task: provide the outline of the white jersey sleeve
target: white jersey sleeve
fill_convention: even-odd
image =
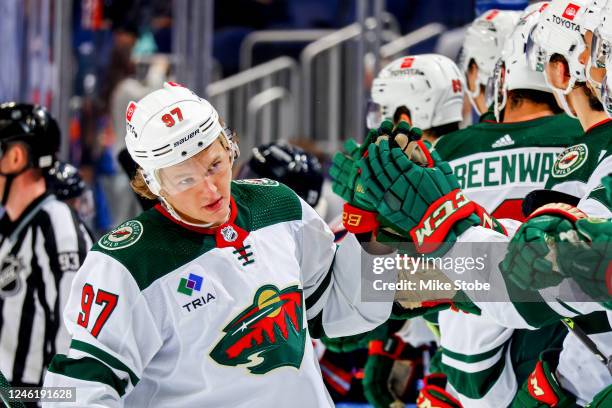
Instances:
[[[361,274],[362,257],[368,257],[355,236],[349,233],[338,247],[334,242],[334,236],[330,229],[312,208],[301,200],[303,216],[300,234],[301,243],[298,247],[307,313],[312,336],[317,337],[324,333],[327,337],[335,337],[351,335],[368,331],[378,326],[388,319],[391,312],[392,302],[367,302],[361,300]]]
[[[608,156],[598,164],[588,181],[586,188],[588,192],[580,201],[577,207],[590,216],[605,218],[612,218],[612,210],[609,205],[605,205],[605,189],[600,180],[612,172],[612,156]]]
[[[564,317],[573,317],[603,310],[602,306],[594,302],[563,302],[555,301],[551,293],[575,293],[579,290],[573,281],[566,279],[558,287],[541,290],[529,297],[530,301],[519,301],[511,295],[510,287],[512,283],[505,280],[498,266],[506,254],[507,246],[503,244],[509,242],[510,238],[491,230],[480,227],[472,227],[459,237],[458,244],[445,256],[452,257],[461,257],[470,256],[474,259],[486,252],[487,257],[485,270],[479,274],[465,274],[460,277],[467,282],[472,283],[478,280],[485,281],[491,284],[491,290],[487,291],[477,290],[464,290],[465,294],[485,313],[499,325],[505,327],[519,329],[535,329],[555,322]],[[448,271],[449,277],[455,279],[459,276],[452,271]],[[475,243],[470,248],[469,243]]]
[[[43,406],[123,407],[122,398],[134,388],[148,363],[162,345],[161,331],[149,308],[144,296],[133,277],[119,262],[100,252],[92,251],[88,255],[84,264],[75,277],[67,306],[64,312],[64,321],[72,338],[68,353],[56,355],[49,367],[44,383],[44,387],[76,387],[76,403],[55,403]]]
[[[441,364],[449,382],[448,387],[450,391],[458,397],[464,406],[477,408],[504,407],[509,405],[517,390],[517,382],[510,359],[510,340],[514,330],[502,327],[495,323],[484,314],[481,316],[448,310],[440,312],[438,319],[441,333],[440,344],[442,352]]]

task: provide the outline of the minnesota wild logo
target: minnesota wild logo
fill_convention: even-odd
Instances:
[[[243,366],[253,374],[264,374],[276,368],[284,366],[300,367],[304,352],[306,333],[303,323],[302,292],[297,285],[289,287],[281,291],[274,285],[265,285],[256,292],[253,303],[229,323],[223,330],[225,334],[210,353],[211,358],[220,364],[230,366]]]
[[[142,224],[139,221],[131,220],[122,224],[118,227],[101,238],[97,243],[103,248],[109,250],[115,250],[131,246],[139,240],[143,230]]]
[[[262,178],[258,179],[250,179],[234,180],[234,183],[239,184],[257,185],[264,186],[279,186],[279,182],[265,178]]]
[[[584,144],[580,144],[578,145],[572,146],[564,150],[558,157],[553,165],[552,176],[558,178],[564,177],[572,173],[583,165],[588,157],[588,147]]]

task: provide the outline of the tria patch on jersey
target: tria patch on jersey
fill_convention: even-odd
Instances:
[[[275,285],[266,285],[259,288],[254,297],[253,303],[232,320],[223,330],[225,334],[210,353],[210,357],[219,364],[230,366],[243,366],[253,374],[265,374],[274,369],[285,366],[291,366],[299,369],[303,357],[306,337],[306,330],[303,326],[302,290],[296,285],[280,290]]]
[[[255,185],[264,186],[279,186],[279,182],[277,181],[272,180],[264,178],[260,178],[262,179],[250,179],[234,180],[234,183],[239,184]]]
[[[559,155],[554,164],[552,170],[551,175],[556,178],[563,178],[580,168],[586,161],[588,157],[588,147],[584,144],[581,144],[572,146],[566,149]]]
[[[207,278],[206,271],[200,265],[194,264],[187,264],[184,268],[169,276],[165,284],[167,289],[180,307],[183,315],[188,316],[194,315],[194,312],[199,313],[207,308],[204,307],[216,302],[219,297],[211,280]]]
[[[97,243],[103,248],[109,250],[115,250],[128,247],[136,243],[141,237],[143,230],[142,224],[138,221],[134,220],[130,220],[122,224],[118,227],[101,238]]]
[[[183,295],[179,300],[182,304],[183,312],[190,313],[197,310],[202,307],[209,304],[217,299],[217,295],[212,284],[204,284],[204,278],[199,273],[191,272],[180,278],[176,292]]]

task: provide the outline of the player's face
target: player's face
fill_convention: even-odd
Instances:
[[[473,63],[469,65],[469,66],[466,77],[467,81],[466,80],[469,91],[474,92],[478,91],[477,86],[477,80],[479,71],[478,66],[474,63]]]
[[[597,61],[593,61],[592,58],[593,33],[590,31],[586,31],[584,38],[585,38],[586,50],[585,49],[586,56],[585,58],[591,59],[590,64],[590,75],[593,80],[599,83],[601,83],[606,75],[606,71],[605,67],[598,67]]]
[[[0,151],[0,173],[7,174],[14,174],[24,169],[27,164],[26,148],[19,143],[13,143],[5,147],[5,151]],[[6,185],[6,176],[0,176],[0,197],[4,194],[4,190]],[[20,149],[21,154],[18,153]]]
[[[194,223],[210,223],[214,226],[220,225],[228,219],[230,210],[230,185],[232,176],[230,154],[218,139],[209,147],[181,164],[160,170],[159,176],[162,186],[162,192],[169,203],[179,214],[186,221]]]

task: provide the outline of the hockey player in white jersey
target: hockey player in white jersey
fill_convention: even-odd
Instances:
[[[486,99],[486,90],[490,80],[493,76],[495,66],[507,37],[512,31],[518,21],[521,12],[504,10],[492,9],[475,19],[467,30],[459,58],[459,67],[464,74],[467,86],[466,92],[475,112],[483,116],[489,109]]]
[[[332,407],[332,403],[323,384],[310,337],[349,335],[370,330],[388,319],[392,302],[362,302],[360,295],[360,242],[350,233],[337,249],[330,230],[314,210],[284,185],[264,178],[231,182],[231,167],[238,150],[221,126],[217,112],[209,103],[178,84],[166,83],[163,88],[126,107],[127,148],[141,169],[133,184],[136,190],[150,197],[159,197],[161,203],[103,236],[90,252],[73,285],[64,319],[73,339],[68,353],[55,355],[45,379],[45,386],[76,386],[76,402],[52,405],[97,407],[148,406],[194,407],[199,406],[249,407],[254,406]]]

